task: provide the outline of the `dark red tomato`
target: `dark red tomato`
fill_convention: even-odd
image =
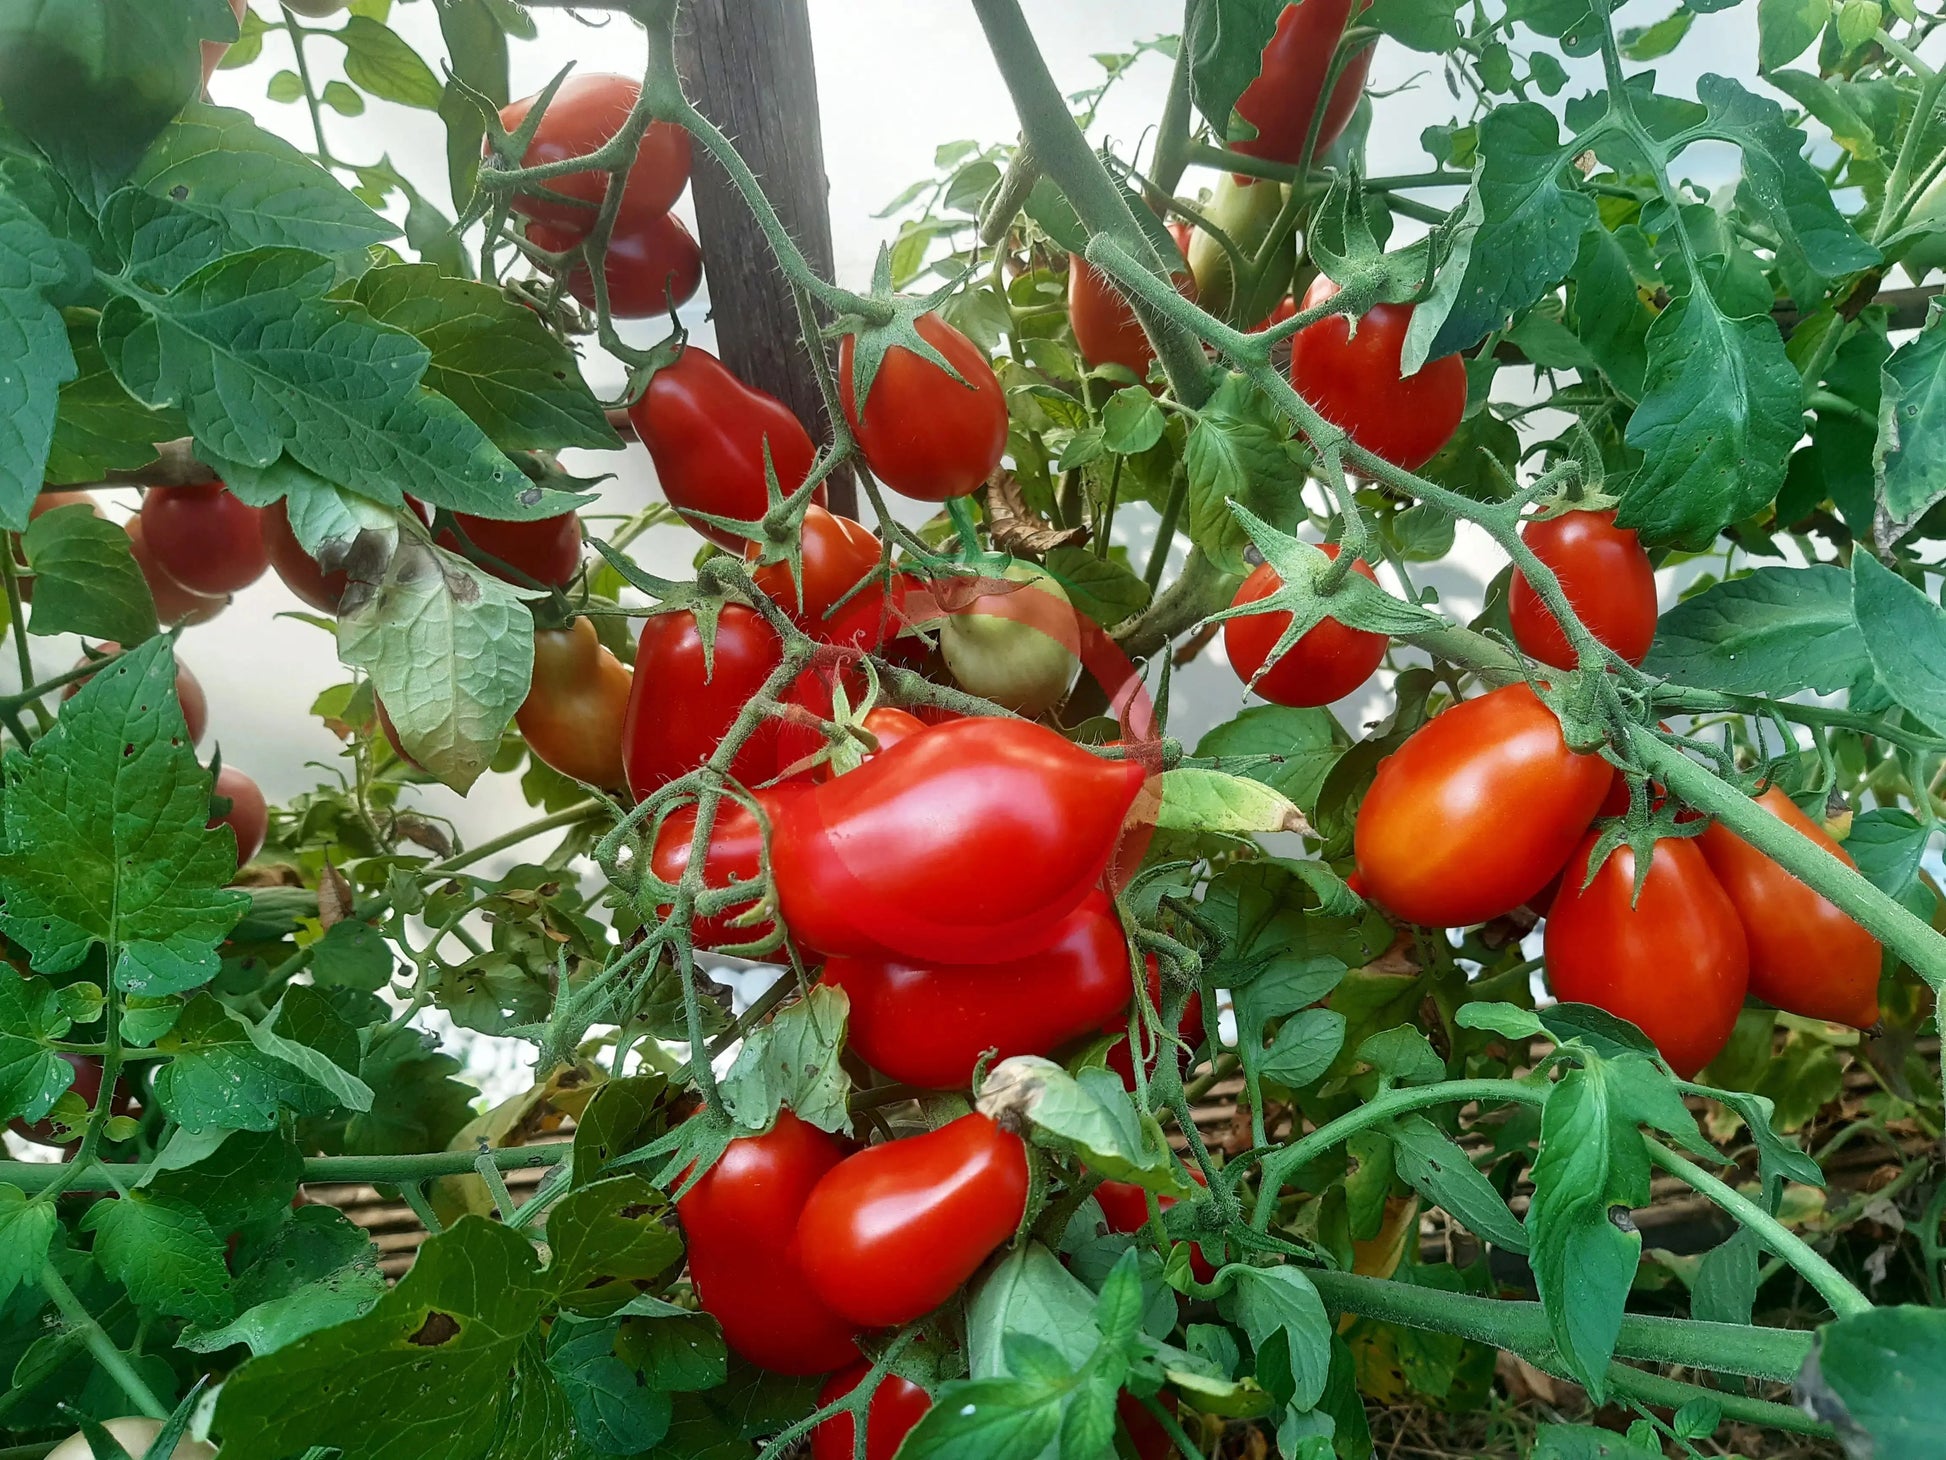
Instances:
[[[879,539],[860,522],[828,512],[822,506],[810,504],[800,527],[801,580],[794,580],[787,560],[754,567],[752,580],[805,631],[821,638],[828,631],[827,616],[846,594],[880,566],[882,546]],[[746,559],[757,554],[756,544],[746,547]]]
[[[535,631],[533,671],[529,691],[514,719],[533,756],[562,774],[602,789],[620,789],[625,783],[622,746],[633,675],[602,643],[591,619],[582,617],[567,628]]]
[[[286,502],[281,499],[271,507],[262,511],[260,519],[261,538],[271,567],[295,596],[314,609],[327,614],[336,614],[348,583],[348,576],[344,571],[326,572],[310,554],[303,549],[290,525]]]
[[[1137,1460],[1168,1460],[1178,1454],[1174,1439],[1158,1419],[1131,1393],[1125,1390],[1117,1395],[1117,1413],[1132,1443]],[[1175,1400],[1165,1395],[1160,1397],[1160,1403],[1173,1414],[1176,1410]]]
[[[704,765],[740,712],[780,663],[783,648],[776,634],[753,609],[732,602],[722,607],[715,632],[712,657],[706,662],[703,640],[694,614],[689,610],[653,615],[643,624],[623,732],[628,790],[639,800],[655,788]],[[774,732],[762,726],[740,749],[730,770],[737,779],[751,785],[768,778],[774,757]]]
[[[719,802],[704,863],[704,887],[715,890],[737,883],[754,884],[762,874],[763,834],[756,815],[742,803],[726,797]],[[688,867],[698,811],[693,801],[672,811],[659,826],[651,856],[651,868],[658,879],[673,885]],[[712,917],[696,917],[690,930],[696,947],[710,949],[757,942],[769,934],[774,924],[768,919],[745,927],[735,923],[749,908],[739,905]],[[792,793],[792,788],[781,788],[759,793],[768,815],[774,819],[777,806]],[[668,914],[667,905],[658,910]]]
[[[1601,643],[1632,664],[1640,664],[1653,642],[1657,618],[1657,594],[1653,568],[1634,531],[1616,526],[1613,511],[1572,511],[1548,520],[1529,521],[1522,529],[1523,540],[1556,575],[1576,615]],[[1563,630],[1523,574],[1516,571],[1512,578],[1508,606],[1514,639],[1524,653],[1546,664],[1569,669],[1576,658]]]
[[[773,873],[783,917],[793,936],[823,953],[898,957],[924,962],[995,963],[1027,955],[1048,944],[1058,924],[1086,899],[1105,871],[1146,774],[1138,761],[1100,759],[1032,721],[970,717],[933,726],[883,752],[855,771],[810,788],[779,811],[773,850]]]
[[[928,966],[874,958],[833,957],[826,962],[823,981],[844,989],[850,998],[848,1044],[869,1064],[900,1082],[933,1089],[966,1089],[980,1058],[991,1050],[994,1061],[1023,1054],[1048,1054],[1101,1028],[1126,1007],[1133,989],[1126,937],[1111,898],[1095,890],[1058,928],[1050,945],[1024,958],[993,965]]]
[[[1285,321],[1294,318],[1298,311],[1295,300],[1287,294],[1265,318],[1250,329],[1251,333],[1264,332]]]
[[[709,352],[688,344],[673,363],[654,372],[643,395],[629,409],[630,419],[651,456],[665,499],[681,512],[706,512],[743,521],[759,520],[769,508],[765,450],[781,491],[787,494],[800,487],[814,465],[816,450],[805,428],[790,408],[778,399],[741,381]],[[702,535],[732,551],[742,551],[747,539],[727,529],[710,525],[692,516],[685,519]]]
[[[931,1406],[931,1397],[925,1389],[897,1375],[888,1373],[880,1379],[867,1408],[865,1460],[893,1460],[899,1446]],[[853,1416],[847,1411],[816,1425],[811,1435],[811,1460],[852,1460],[856,1453],[856,1434]],[[868,1376],[871,1366],[863,1361],[830,1377],[819,1392],[818,1407],[824,1407],[851,1393]]]
[[[1294,165],[1302,160],[1303,150],[1334,54],[1357,0],[1303,0],[1285,7],[1272,37],[1262,52],[1262,70],[1236,101],[1236,113],[1256,128],[1256,137],[1231,143],[1237,152]],[[1369,46],[1345,64],[1327,102],[1312,154],[1321,158],[1342,133],[1356,107],[1369,68],[1372,51]]]
[[[213,815],[207,824],[210,828],[227,824],[234,834],[237,846],[237,863],[239,868],[248,863],[262,847],[268,829],[268,810],[263,792],[251,777],[225,763],[220,769],[213,784],[213,794],[230,802],[229,810],[220,817]]]
[[[102,1060],[97,1056],[60,1052],[59,1057],[68,1063],[75,1074],[70,1089],[91,1112],[99,1098],[103,1069]],[[8,1122],[9,1129],[26,1140],[45,1145],[66,1144],[57,1139],[56,1122],[51,1116],[29,1124],[18,1117]],[[129,1116],[138,1111],[124,1080],[118,1079],[110,1104],[110,1115]]]
[[[938,502],[968,494],[983,484],[998,466],[1006,445],[1008,419],[1005,395],[984,353],[967,337],[934,313],[916,319],[916,332],[956,369],[961,380],[900,345],[888,350],[871,385],[862,416],[853,395],[854,337],[842,338],[839,356],[839,389],[843,409],[872,472],[891,490],[913,499]]]
[[[1878,1022],[1878,989],[1883,951],[1871,935],[1842,911],[1761,852],[1718,823],[1712,823],[1699,838],[1703,856],[1736,909],[1748,941],[1750,957],[1750,993],[1789,1013],[1867,1028]],[[1854,869],[1854,859],[1774,785],[1757,798],[1757,805]]]
[[[208,705],[204,690],[190,669],[178,657],[175,690],[191,744],[200,743],[208,728]],[[112,641],[103,641],[96,646],[96,655],[85,654],[74,666],[80,668],[92,662],[96,656],[118,653],[122,646]],[[89,676],[66,685],[63,691],[63,699],[74,697]]]
[[[925,582],[910,573],[896,572],[891,576],[890,594],[881,583],[871,583],[830,613],[815,636],[824,641],[874,653],[914,668],[926,660],[929,649],[924,637],[910,630],[910,598],[924,592]]]
[[[418,760],[406,751],[395,725],[382,703],[374,694],[373,705],[378,726],[391,750],[396,757],[414,770],[424,774],[426,769]]]
[[[1143,1188],[1132,1183],[1104,1180],[1096,1187],[1094,1195],[1102,1211],[1109,1231],[1114,1233],[1133,1234],[1143,1231],[1148,1221],[1147,1194]],[[1218,1270],[1204,1255],[1201,1244],[1192,1246],[1190,1262],[1192,1273],[1197,1282],[1208,1283],[1213,1281]],[[1166,1212],[1180,1200],[1172,1195],[1158,1195],[1159,1210]],[[1197,1184],[1206,1186],[1207,1182],[1199,1170],[1189,1167],[1187,1173]]]
[[[890,1328],[913,1320],[941,1306],[1017,1228],[1025,1210],[1029,1176],[1024,1144],[985,1115],[974,1112],[928,1133],[885,1142],[847,1157],[821,1178],[805,1202],[792,1248],[812,1289],[828,1306],[859,1325]]]
[[[1371,899],[1406,921],[1434,927],[1465,926],[1500,916],[1535,896],[1561,868],[1608,795],[1615,772],[1599,755],[1573,753],[1566,744],[1556,717],[1525,684],[1498,689],[1445,710],[1382,761],[1357,815],[1354,844],[1357,866]]]
[[[455,512],[454,521],[483,560],[481,566],[507,581],[521,583],[526,579],[546,587],[567,587],[581,570],[584,546],[582,527],[577,514],[570,512],[532,521],[504,521]],[[442,532],[436,541],[448,550],[469,557],[455,533]]]
[[[622,320],[661,317],[693,298],[700,286],[704,268],[701,248],[679,218],[671,213],[638,218],[626,215],[618,217],[604,257],[604,272],[611,315]],[[552,252],[566,252],[580,242],[583,231],[536,222],[529,223],[526,236],[533,243]],[[584,264],[577,264],[568,276],[568,292],[592,310],[596,297],[590,272]]]
[[[1382,634],[1351,628],[1328,616],[1305,633],[1250,687],[1265,700],[1288,706],[1323,706],[1354,692],[1372,676],[1384,657],[1389,640]],[[1223,620],[1225,650],[1236,674],[1247,684],[1268,659],[1293,617],[1281,610]],[[1233,607],[1259,601],[1280,589],[1283,581],[1269,562],[1258,565],[1244,581],[1233,600]],[[1352,565],[1355,571],[1376,582],[1371,570],[1361,558]],[[1338,544],[1325,543],[1321,549],[1334,560],[1338,554]]]
[[[1627,845],[1613,850],[1584,891],[1581,883],[1598,835],[1590,832],[1569,859],[1545,925],[1544,952],[1548,982],[1558,999],[1595,1005],[1640,1027],[1678,1074],[1689,1079],[1712,1060],[1728,1040],[1745,999],[1749,973],[1748,945],[1735,908],[1691,838],[1658,839],[1639,897],[1631,907],[1637,861]]]
[[[180,587],[203,597],[221,597],[248,586],[264,574],[269,562],[262,542],[258,509],[243,503],[218,482],[182,487],[156,487],[146,490],[140,512],[143,543],[154,564]]]
[[[1178,1033],[1187,1049],[1178,1053],[1178,1070],[1186,1068],[1195,1051],[1204,1041],[1206,1032],[1204,1027],[1201,992],[1191,992],[1178,1022]],[[1120,1076],[1126,1088],[1133,1090],[1135,1085],[1134,1070],[1128,1035],[1124,1032],[1121,1037],[1105,1053],[1105,1066]],[[1162,987],[1158,963],[1152,954],[1145,958],[1146,979],[1151,1000],[1160,1009]],[[1104,1027],[1104,1032],[1126,1031],[1126,1020],[1110,1020]],[[1153,1058],[1144,1068],[1151,1079],[1156,1066]]]
[[[619,75],[591,74],[568,78],[555,93],[522,159],[523,166],[535,167],[585,156],[607,143],[620,130],[641,92],[637,82]],[[651,218],[666,213],[688,184],[692,142],[687,131],[670,122],[651,122],[628,172],[617,227],[626,219]],[[516,194],[511,205],[524,215],[586,234],[606,193],[609,178],[606,172],[585,171],[549,178],[543,186],[561,198],[526,193]],[[528,97],[500,109],[501,124],[510,134],[523,123],[538,97]],[[561,199],[577,199],[584,207]]]
[[[817,1297],[789,1249],[807,1200],[821,1179],[841,1165],[843,1155],[836,1139],[782,1109],[771,1132],[732,1141],[724,1154],[676,1204],[687,1242],[689,1272],[701,1307],[719,1321],[727,1344],[747,1361],[781,1374],[814,1374],[836,1369],[859,1358],[853,1338],[854,1326]]]
[[[1439,451],[1453,435],[1465,412],[1468,386],[1464,362],[1456,353],[1431,360],[1411,375],[1401,379],[1401,355],[1413,305],[1378,304],[1359,319],[1355,337],[1345,316],[1325,317],[1293,336],[1290,376],[1295,389],[1329,421],[1345,430],[1358,446],[1399,467],[1415,471]],[[1304,294],[1303,309],[1312,309],[1339,291],[1337,285],[1321,274]]]
[[[157,563],[147,544],[142,517],[138,515],[127,520],[124,526],[129,537],[131,554],[143,573],[155,604],[158,620],[164,627],[207,622],[225,609],[230,603],[229,595],[211,596],[195,593],[181,586]]]

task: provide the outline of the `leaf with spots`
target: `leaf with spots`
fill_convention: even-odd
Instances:
[[[94,1235],[93,1253],[103,1270],[122,1283],[139,1307],[201,1323],[221,1323],[233,1313],[229,1274],[224,1262],[224,1243],[206,1218],[186,1201],[139,1192],[95,1202],[82,1219],[81,1229]]]

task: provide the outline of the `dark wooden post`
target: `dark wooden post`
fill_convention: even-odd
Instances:
[[[829,278],[833,257],[812,41],[806,0],[687,0],[678,16],[676,45],[685,86],[698,107],[734,141],[813,268]],[[816,437],[828,427],[817,383],[800,343],[799,321],[791,293],[746,205],[722,169],[699,151],[692,186],[720,356],[738,376],[789,403]],[[854,486],[848,476],[828,483],[832,509],[855,516]]]

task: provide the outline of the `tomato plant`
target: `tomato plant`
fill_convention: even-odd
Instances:
[[[614,139],[640,100],[640,83],[623,76],[579,73],[562,82],[551,97],[520,161],[524,167],[547,166],[585,156]],[[691,140],[686,130],[667,122],[650,122],[623,177],[622,216],[633,222],[666,213],[687,185],[691,163]],[[537,190],[514,193],[511,206],[532,218],[580,233],[588,231],[610,182],[607,172],[586,169],[549,177]],[[519,130],[541,97],[535,95],[501,108],[500,123],[510,133]]]
[[[903,1440],[932,1404],[927,1390],[896,1374],[887,1374],[872,1388],[865,1419],[864,1460],[893,1460]],[[851,1460],[856,1453],[857,1425],[852,1415],[846,1412],[820,1423],[812,1433],[811,1460]],[[832,1375],[818,1394],[820,1405],[827,1405],[851,1393],[867,1379],[871,1366],[861,1363]]]
[[[1298,638],[1265,670],[1266,664],[1292,620],[1290,613],[1265,611],[1223,621],[1224,650],[1235,673],[1264,698],[1278,704],[1303,707],[1328,704],[1357,690],[1377,669],[1387,650],[1386,636],[1348,627],[1327,616]],[[1283,585],[1274,567],[1267,563],[1256,566],[1237,591],[1232,608],[1259,601]],[[1361,559],[1354,562],[1353,570],[1376,582],[1370,567]],[[1326,543],[1321,549],[1334,560],[1338,554],[1337,545]]]
[[[873,377],[861,411],[857,399],[855,335],[841,339],[837,366],[840,397],[867,464],[889,489],[917,500],[942,501],[968,494],[985,482],[1000,462],[1007,438],[1007,407],[1001,387],[982,350],[938,315],[927,313],[913,320],[917,335],[951,367],[953,374],[904,344],[897,344],[884,354]]]
[[[142,541],[155,567],[186,592],[208,598],[225,596],[253,584],[269,566],[262,540],[258,510],[243,503],[219,482],[192,486],[151,489],[144,498],[140,515]]]
[[[622,750],[629,789],[638,797],[705,764],[754,693],[763,686],[778,663],[780,650],[775,632],[751,609],[726,604],[707,643],[697,617],[688,611],[653,615],[644,622],[622,729]],[[766,736],[747,739],[730,767],[733,774],[746,781],[760,780],[774,753]]]
[[[1538,558],[1555,573],[1576,614],[1597,640],[1631,663],[1641,663],[1653,641],[1658,613],[1654,569],[1633,531],[1615,526],[1613,512],[1571,511],[1552,518],[1528,523],[1522,537]],[[1516,573],[1509,589],[1508,612],[1516,641],[1523,651],[1543,663],[1562,668],[1572,667],[1575,656],[1563,630],[1523,574]]]
[[[563,629],[535,630],[531,688],[513,718],[534,757],[562,774],[600,788],[616,789],[625,785],[624,758],[625,730],[633,679],[630,669],[602,644],[592,621],[584,616]]]

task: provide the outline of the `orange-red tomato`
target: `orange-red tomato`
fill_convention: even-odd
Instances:
[[[510,573],[493,563],[481,564],[490,572],[509,581],[521,582],[520,575],[546,587],[566,587],[581,570],[584,542],[580,520],[573,511],[541,519],[525,521],[511,521],[454,513],[454,520],[477,552],[514,572]],[[457,535],[451,532],[442,532],[437,539],[440,546],[465,556]]]
[[[1389,640],[1382,634],[1351,628],[1328,616],[1302,635],[1252,687],[1262,698],[1287,706],[1323,706],[1353,692],[1369,679],[1382,661]],[[1247,683],[1269,657],[1293,616],[1280,610],[1223,620],[1225,650],[1235,673]],[[1262,563],[1246,578],[1233,599],[1233,608],[1266,598],[1283,586],[1281,578],[1269,563]],[[1353,570],[1376,582],[1376,578],[1362,558],[1354,563]],[[1339,545],[1326,542],[1321,549],[1335,560]]]
[[[1638,900],[1631,906],[1636,869],[1635,855],[1625,844],[1610,853],[1585,889],[1580,885],[1599,834],[1590,832],[1570,857],[1545,925],[1544,950],[1548,983],[1559,999],[1595,1005],[1640,1027],[1680,1077],[1691,1078],[1721,1051],[1733,1030],[1748,986],[1749,953],[1737,912],[1692,839],[1674,837],[1658,839]]]
[[[814,664],[801,673],[782,697],[785,704],[796,706],[824,721],[836,714],[832,686],[834,675],[841,680],[849,702],[855,707],[866,691],[863,676],[854,669]],[[778,720],[775,726],[775,773],[782,777],[824,750],[830,742],[815,727],[792,720]],[[926,728],[917,716],[896,707],[880,705],[869,710],[857,723],[877,740],[877,751],[866,751],[861,758],[865,763]],[[829,758],[813,763],[807,770],[811,781],[826,781],[833,773]]]
[[[231,806],[224,815],[211,817],[207,826],[229,825],[236,839],[238,868],[248,863],[262,847],[268,828],[268,810],[264,795],[254,779],[224,763],[214,780],[213,795],[229,799]]]
[[[587,74],[571,77],[558,88],[522,158],[522,166],[533,167],[567,161],[593,152],[616,136],[640,95],[639,82],[619,75]],[[670,122],[651,122],[627,174],[618,222],[666,214],[688,183],[691,161],[691,139],[686,130]],[[585,235],[607,190],[608,173],[583,170],[547,179],[542,185],[559,199],[536,192],[516,194],[511,205],[517,212]],[[501,109],[501,124],[510,133],[520,128],[537,97],[523,98]]]
[[[877,569],[881,560],[881,541],[860,522],[831,513],[815,502],[807,507],[800,531],[801,580],[794,580],[788,560],[765,564],[752,569],[752,580],[807,632],[822,638],[827,631],[827,616],[846,594]],[[745,547],[746,559],[754,558],[759,550],[755,543]]]
[[[842,406],[870,468],[886,487],[909,498],[938,502],[968,494],[983,484],[998,466],[1006,445],[1008,416],[1005,396],[984,353],[967,337],[936,314],[924,314],[914,322],[919,335],[956,369],[960,380],[902,345],[885,353],[861,413],[853,394],[854,336],[845,335],[839,349],[839,387]]]
[[[902,1442],[931,1406],[931,1398],[925,1389],[897,1375],[887,1373],[873,1390],[866,1412],[865,1460],[892,1460]],[[817,1425],[811,1433],[811,1460],[853,1460],[857,1434],[851,1413],[842,1413]],[[870,1373],[870,1365],[862,1361],[830,1377],[818,1394],[820,1409],[851,1393]]]
[[[1263,50],[1260,75],[1248,85],[1236,103],[1236,113],[1255,127],[1257,136],[1231,143],[1237,152],[1296,165],[1300,160],[1333,55],[1358,0],[1301,0],[1284,8],[1272,37]],[[1369,68],[1372,51],[1369,46],[1346,62],[1331,92],[1315,139],[1313,157],[1322,157],[1342,133],[1356,107]]]
[[[638,219],[618,217],[604,256],[604,273],[611,315],[624,320],[664,316],[695,296],[703,277],[702,249],[679,218],[669,213]],[[536,221],[526,227],[529,241],[552,252],[565,252],[580,242],[581,232]],[[584,264],[576,264],[568,276],[568,292],[590,309],[595,307],[596,297],[590,272]]]
[[[1713,823],[1700,835],[1701,852],[1738,913],[1750,947],[1750,992],[1786,1012],[1867,1028],[1877,1022],[1882,949],[1869,933],[1841,910],[1720,823]],[[1842,847],[1774,785],[1755,799],[1763,809],[1850,866],[1857,865]]]
[[[206,696],[200,682],[178,657],[175,689],[190,742],[199,744],[208,728],[208,708]],[[63,691],[63,699],[73,697],[91,676],[86,676],[67,685]],[[122,646],[112,641],[104,641],[96,645],[97,655],[115,654]],[[75,667],[79,668],[94,662],[94,656],[84,655]]]
[[[1080,355],[1088,365],[1119,364],[1142,379],[1154,357],[1153,347],[1127,300],[1113,282],[1079,255],[1071,254],[1068,278],[1068,317]],[[1188,298],[1195,299],[1194,280],[1185,266],[1173,275],[1177,289]],[[1169,226],[1180,253],[1186,247],[1191,230],[1185,222]]]
[[[564,629],[537,630],[534,635],[534,663],[529,691],[514,719],[533,756],[562,774],[606,790],[624,787],[623,733],[632,682],[632,671],[602,644],[592,621],[583,616]]]
[[[1523,540],[1554,573],[1576,614],[1598,641],[1632,664],[1640,664],[1653,642],[1657,618],[1657,597],[1653,566],[1632,530],[1616,526],[1613,511],[1572,511],[1548,520],[1529,521],[1522,529]],[[1546,664],[1564,668],[1574,667],[1575,654],[1556,618],[1518,570],[1512,578],[1507,607],[1515,641],[1524,653]]]
[[[260,578],[269,565],[259,526],[260,511],[237,498],[219,482],[179,487],[151,487],[145,492],[140,514],[143,543],[154,565],[189,593],[217,598],[241,590]]]

